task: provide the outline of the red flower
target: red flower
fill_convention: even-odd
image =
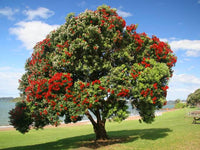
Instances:
[[[145,92],[143,89],[140,94],[143,95]]]
[[[150,95],[153,96],[153,90],[151,90]]]
[[[138,74],[135,74],[135,76],[132,72],[131,75],[133,78],[134,79],[136,79],[138,76]]]
[[[46,116],[48,114],[47,110],[45,110],[43,111]]]
[[[155,97],[151,100],[155,101],[157,98],[158,97]]]
[[[110,29],[111,29],[115,27],[116,26],[112,24],[107,28]]]
[[[96,50],[99,48],[96,46],[94,46],[93,49]]]
[[[154,83],[153,86],[156,90],[158,87],[157,88],[157,83]]]
[[[112,89],[111,94],[114,94],[114,90],[113,91]]]
[[[105,88],[101,86],[98,87],[102,90],[105,90]]]
[[[164,87],[160,87],[164,90],[162,91],[165,91],[170,87],[166,86]]]
[[[93,85],[96,83],[100,84],[101,83],[100,80],[96,80],[92,82],[92,86]]]
[[[121,92],[116,95],[119,96],[124,97],[128,95],[129,91],[128,89],[121,89]]]
[[[156,102],[155,102],[157,99],[157,97],[154,97],[152,100],[154,105]]]
[[[104,24],[106,22],[103,20],[100,21]]]

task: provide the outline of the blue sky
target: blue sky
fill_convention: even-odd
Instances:
[[[77,15],[86,9],[95,10],[99,5],[106,4],[118,10],[118,14],[122,16],[126,21],[127,25],[134,24],[139,24],[137,31],[146,33],[150,36],[155,35],[164,41],[168,42],[178,58],[178,62],[174,68],[174,77],[170,80],[167,100],[174,100],[178,98],[182,99],[186,99],[189,94],[200,87],[200,16],[200,0],[118,0],[39,0],[0,0],[0,69],[0,97],[8,96],[19,97],[18,85],[18,81],[24,72],[24,67],[26,60],[31,54],[35,43],[44,39],[46,34],[60,26],[65,22],[65,18],[68,13],[73,12]]]

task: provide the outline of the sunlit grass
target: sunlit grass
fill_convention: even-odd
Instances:
[[[161,116],[157,117],[155,121],[151,124],[146,124],[144,123],[140,124],[137,120],[125,121],[121,123],[108,122],[106,126],[109,136],[112,140],[106,142],[100,143],[94,143],[93,139],[95,138],[92,127],[91,125],[86,125],[69,127],[49,128],[42,130],[37,131],[32,129],[28,134],[23,135],[16,131],[0,131],[0,149],[9,149],[18,150],[25,149],[29,150],[60,149],[89,149],[93,148],[104,149],[116,149],[120,150],[123,149],[130,150],[134,149],[139,150],[137,149],[169,150],[180,149],[195,150],[199,149],[200,145],[200,124],[192,124],[192,118],[188,117],[188,112],[192,110],[189,109],[183,109],[165,113]]]

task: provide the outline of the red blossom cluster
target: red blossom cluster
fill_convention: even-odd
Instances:
[[[147,97],[149,94],[152,98],[153,104],[155,104],[157,99],[158,98],[154,95],[161,94],[163,94],[156,91],[157,89],[158,91],[158,83],[154,83],[153,85],[153,89],[155,90],[152,90],[148,88],[146,90],[142,90],[140,94],[144,97]],[[165,97],[166,97],[166,91],[169,87],[167,85],[163,87],[160,88],[164,91],[163,92]]]
[[[166,85],[167,86],[161,87],[164,92],[164,95],[166,98],[167,94],[167,89],[170,88]]]
[[[62,45],[60,44],[55,45],[59,48],[63,48],[61,49],[65,48],[68,48],[69,46],[68,41],[64,41],[66,42]]]
[[[144,97],[148,97],[147,96],[149,93],[150,92],[151,97],[153,95],[153,91],[148,88],[146,90],[142,90],[140,94]]]
[[[153,36],[152,39],[155,43],[154,44],[150,46],[150,50],[153,50],[155,53],[157,60],[158,61],[164,60],[168,59],[169,63],[168,61],[167,66],[171,68],[172,67],[173,67],[177,60],[177,58],[175,56],[171,55],[168,54],[173,53],[173,52],[170,48],[167,43],[163,42],[160,41],[159,38],[158,38],[155,36]]]
[[[92,81],[92,85],[96,84],[94,83],[101,84],[101,81],[99,80],[94,80],[96,81]]]
[[[153,85],[154,89],[155,89],[159,88],[157,87],[157,83],[154,83]]]
[[[153,100],[153,104],[155,104],[157,99],[157,97],[153,97],[152,102]]]
[[[146,97],[150,94],[151,97],[153,97],[152,100],[154,105],[156,102],[157,98],[158,97],[154,96],[154,91],[149,89],[148,87],[146,90],[142,90],[140,94],[144,97]]]
[[[65,74],[61,73],[56,73],[48,82],[49,88],[47,93],[45,97],[48,101],[50,97],[51,99],[51,97],[54,98],[56,97],[56,92],[59,91],[59,92],[63,90],[65,93],[65,91],[69,91],[68,89],[73,85],[71,75],[69,73]]]
[[[139,34],[136,33],[132,35],[135,41],[135,43],[137,46],[136,51],[139,51],[142,47],[142,45],[144,42],[141,38],[140,34]]]
[[[76,121],[78,118],[78,116],[72,116],[70,117],[72,121]]]
[[[126,23],[124,19],[116,13],[116,11],[112,9],[110,9],[110,12],[107,12],[106,9],[102,8],[104,9],[100,9],[97,11],[95,11],[95,13],[99,13],[103,15],[102,16],[104,20],[101,20],[101,26],[104,26],[105,22],[107,22],[107,20],[110,24],[111,22],[111,25],[107,28],[109,29],[113,29],[111,28],[115,27],[113,23],[112,25],[113,21],[114,23],[115,19],[119,21],[121,24],[121,25],[123,29],[126,25]]]
[[[134,24],[129,25],[131,26],[126,26],[126,30],[129,32],[131,32],[135,30],[136,30],[136,25]]]
[[[38,50],[36,52],[32,54],[31,59],[30,63],[29,61],[29,66],[33,66],[38,62],[42,63],[40,62],[42,61],[41,58],[42,54],[43,55],[45,50],[45,46],[48,47],[50,47],[51,46],[50,39],[46,38],[48,39],[45,39],[42,41],[36,44],[37,45],[33,48]]]
[[[93,46],[93,49],[96,50],[99,48],[97,46]]]
[[[110,29],[111,29],[115,27],[115,26],[116,25],[112,24],[107,28]]]
[[[99,86],[99,89],[104,90],[105,90],[105,88],[101,86]]]
[[[29,86],[25,89],[26,95],[26,97],[27,95],[26,100],[29,102],[34,100],[34,97],[36,97],[36,99],[40,99],[47,94],[46,93],[46,92],[48,88],[46,84],[47,82],[47,80],[45,79],[38,79],[37,81],[33,80],[30,80],[29,78],[28,83],[29,81]]]
[[[107,92],[113,94],[115,93],[115,91],[110,89],[109,87],[107,91]]]
[[[124,97],[128,96],[129,92],[129,90],[127,89],[121,89],[121,90],[117,95],[117,96]]]
[[[33,101],[37,100],[36,101],[42,100],[44,98],[46,99],[48,103],[50,103],[51,106],[55,106],[57,103],[55,102],[57,97],[57,92],[63,91],[65,94],[65,91],[70,92],[68,89],[73,85],[72,80],[70,76],[70,74],[56,73],[50,80],[44,79],[38,79],[37,81],[31,80],[29,78],[29,85],[25,90],[27,97],[26,99],[28,102]],[[73,96],[68,94],[67,94],[66,98],[70,98]],[[38,106],[38,104],[39,103],[35,102],[35,106]]]
[[[145,68],[152,66],[150,64],[146,62],[146,58],[144,56],[143,59],[141,63],[143,65],[145,65]],[[147,58],[148,60],[150,59],[148,58]]]
[[[133,69],[133,71],[132,69],[133,73],[130,73],[134,80],[138,79],[137,78],[141,73],[142,72],[137,72],[137,71]]]

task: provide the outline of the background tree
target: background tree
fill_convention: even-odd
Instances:
[[[14,108],[11,112],[11,123],[20,131],[25,134],[29,129],[29,125],[33,126],[37,129],[49,124],[57,126],[60,122],[58,117],[65,116],[65,123],[80,121],[85,114],[92,123],[96,135],[96,139],[108,139],[105,127],[106,120],[108,119],[120,122],[129,116],[127,109],[127,100],[131,101],[133,107],[137,108],[143,121],[150,124],[155,118],[154,111],[166,104],[167,85],[169,79],[173,74],[172,68],[176,62],[176,58],[173,53],[168,44],[161,41],[155,36],[151,38],[144,33],[136,33],[137,25],[133,25],[126,26],[125,20],[116,13],[116,9],[112,9],[105,5],[99,7],[96,11],[87,10],[77,16],[70,14],[66,17],[66,23],[50,33],[44,40],[36,44],[33,54],[27,61],[25,67],[26,72],[22,77],[19,88],[26,101],[21,102],[27,107],[22,110],[26,112],[24,116],[30,118],[25,123],[26,130],[19,130],[21,124],[13,123],[12,118],[16,118],[17,113]]]
[[[179,98],[175,100],[175,104],[180,103],[181,102],[181,98],[180,100]]]
[[[197,106],[197,104],[200,104],[200,89],[198,89],[193,93],[189,94],[187,98],[187,104],[193,106]]]
[[[175,105],[174,108],[178,109],[185,108],[186,107],[186,103],[180,99],[176,99],[175,101]]]

